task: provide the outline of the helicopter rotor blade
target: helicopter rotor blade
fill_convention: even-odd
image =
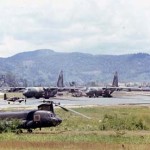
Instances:
[[[55,106],[57,106],[61,108],[65,111],[69,112],[69,111],[81,116],[87,118],[87,119],[91,119],[91,118],[83,114],[76,111],[72,109],[68,108],[65,107],[60,105],[60,103],[56,103],[52,101],[46,100],[41,101],[45,103],[47,103],[45,102],[55,104]]]
[[[64,110],[68,112],[69,110],[62,106],[58,105],[55,106],[58,106]]]
[[[66,108],[60,105],[56,105],[62,108],[63,110],[72,112],[83,117],[88,118],[86,119],[91,119],[91,118],[85,115],[74,110],[69,108]]]

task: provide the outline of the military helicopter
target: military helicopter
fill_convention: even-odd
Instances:
[[[45,101],[47,102],[40,105],[39,105],[37,110],[24,111],[6,112],[0,112],[0,119],[3,120],[8,120],[17,119],[21,122],[20,123],[17,127],[19,130],[21,134],[22,132],[21,128],[22,129],[26,129],[30,134],[32,131],[32,129],[50,127],[54,127],[60,125],[62,121],[62,119],[60,118],[55,114],[53,105],[58,106],[64,110],[66,111],[70,111],[77,114],[89,119],[91,118],[86,116],[85,115],[75,111],[71,109],[66,108],[60,105],[60,103],[57,103],[57,104],[52,101]]]

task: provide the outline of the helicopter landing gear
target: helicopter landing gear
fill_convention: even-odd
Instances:
[[[24,132],[20,129],[16,131],[16,134],[20,134]]]
[[[32,130],[30,129],[27,130],[28,133],[32,133]]]

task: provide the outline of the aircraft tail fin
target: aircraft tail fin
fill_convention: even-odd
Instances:
[[[59,75],[57,83],[57,87],[64,87],[63,78],[63,72],[62,69]]]
[[[113,79],[112,86],[113,87],[118,87],[118,75],[117,71],[116,71]]]

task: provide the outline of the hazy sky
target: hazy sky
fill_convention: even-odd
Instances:
[[[51,49],[55,51],[64,52],[71,52],[76,51],[81,52],[85,52],[93,54],[123,54],[130,53],[143,52],[150,53],[150,0],[1,0],[0,3],[0,57],[6,57],[20,52],[38,49]]]

